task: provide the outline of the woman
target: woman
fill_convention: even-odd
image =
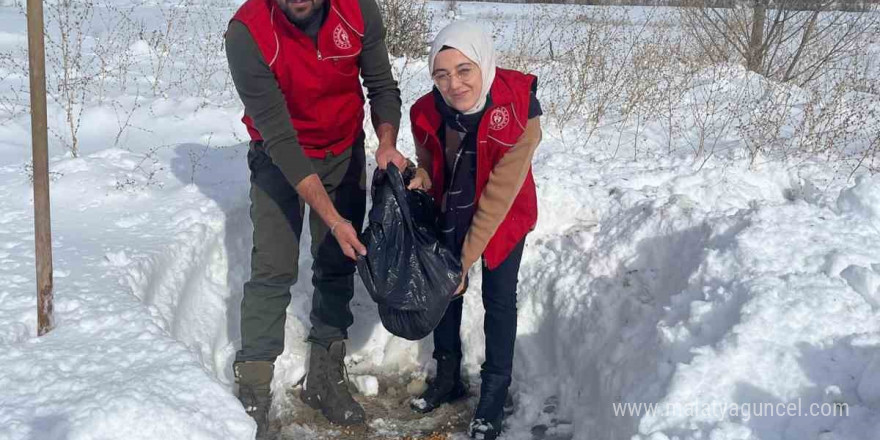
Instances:
[[[456,22],[444,28],[433,42],[429,56],[429,70],[436,86],[413,105],[410,114],[419,167],[408,188],[428,191],[440,207],[442,242],[460,255],[464,275],[482,255],[482,297],[485,310],[486,361],[482,364],[480,399],[469,431],[472,438],[493,439],[500,434],[503,408],[511,378],[516,328],[516,292],[518,272],[526,234],[534,228],[537,218],[537,199],[531,169],[531,158],[541,138],[540,105],[535,96],[537,81],[534,76],[496,67],[492,38],[474,23]],[[453,300],[434,333],[434,357],[437,361],[437,376],[426,391],[410,405],[423,414],[466,394],[460,375],[461,348],[460,329],[463,300]],[[458,291],[466,291],[466,277]]]

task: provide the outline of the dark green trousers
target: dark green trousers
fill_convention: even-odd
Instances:
[[[244,284],[244,294],[241,306],[241,329],[242,345],[236,356],[236,361],[272,361],[283,352],[286,309],[291,299],[290,288],[298,280],[298,260],[305,205],[281,172],[264,151],[260,142],[252,143],[248,156],[248,164],[251,172],[250,215],[254,228],[250,279]],[[329,228],[315,212],[310,210],[311,254],[314,260],[312,282],[314,289],[310,314],[311,328],[307,340],[328,346],[332,341],[347,339],[347,328],[354,322],[349,303],[353,295],[355,263],[344,255],[335,238],[329,232]],[[339,155],[311,160],[314,170],[318,174],[337,210],[343,217],[350,220],[357,231],[361,230],[366,207],[364,137],[362,133],[352,147]]]

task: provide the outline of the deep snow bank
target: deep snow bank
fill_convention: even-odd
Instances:
[[[750,172],[729,168],[707,169],[690,174],[681,169],[669,180],[659,168],[634,173],[640,182],[600,180],[602,191],[584,192],[583,198],[608,199],[597,226],[577,225],[541,244],[522,272],[521,334],[518,344],[516,372],[521,395],[523,425],[550,422],[541,409],[548,396],[558,395],[576,438],[604,439],[633,438],[791,439],[812,438],[822,433],[848,439],[865,438],[877,430],[878,354],[877,287],[880,283],[880,234],[872,222],[876,221],[877,179],[866,179],[853,188],[843,190],[837,203],[811,202],[793,196],[804,183],[778,169]],[[765,402],[770,404],[800,402],[804,413],[795,415],[701,414],[702,405],[739,405],[739,409]],[[657,404],[669,412],[637,415],[615,412],[615,404]],[[812,405],[848,406],[848,416],[806,415]],[[697,406],[696,414],[688,413],[688,405]]]
[[[33,289],[32,212],[28,179],[20,164],[0,169],[0,245],[4,262],[0,267],[0,343],[5,356],[0,357],[0,437],[14,439],[157,438],[247,438],[255,428],[228,388],[209,372],[215,353],[223,353],[228,342],[225,314],[204,300],[214,292],[205,288],[203,264],[215,254],[211,243],[223,234],[223,211],[193,186],[182,186],[171,172],[162,173],[149,187],[135,188],[147,182],[133,171],[141,158],[123,150],[105,150],[84,158],[53,160],[53,232],[55,265],[56,329],[43,338],[35,338],[35,305]],[[179,157],[168,151],[162,159],[172,170]],[[195,356],[205,346],[203,363]],[[176,277],[183,285],[166,280]]]

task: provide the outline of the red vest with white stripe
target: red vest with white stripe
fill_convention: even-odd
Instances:
[[[328,0],[330,10],[318,33],[317,43],[290,22],[274,0],[247,0],[232,17],[246,26],[274,75],[285,98],[292,125],[297,131],[298,139],[308,157],[324,157],[329,153],[336,155],[349,148],[363,128],[364,112],[364,98],[359,77],[359,56],[361,52],[364,24],[358,0]],[[245,124],[252,140],[262,140],[250,117],[245,116],[242,120]]]
[[[524,132],[527,121],[531,93],[536,77],[515,71],[498,68],[490,91],[491,105],[484,113],[477,132],[477,154],[476,200],[477,204],[493,168]],[[535,182],[530,168],[524,183],[506,216],[490,240],[483,254],[486,264],[490,270],[500,265],[520,240],[535,227],[537,220],[537,202]],[[411,108],[410,115],[414,140],[429,150],[432,156],[431,178],[433,186],[430,192],[438,206],[444,193],[445,153],[437,133],[443,123],[442,117],[436,109],[433,94],[429,92],[418,100]]]

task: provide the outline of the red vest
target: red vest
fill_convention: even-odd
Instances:
[[[274,75],[285,98],[292,125],[297,131],[298,139],[308,157],[324,157],[329,153],[336,155],[349,148],[363,128],[364,112],[364,98],[359,77],[359,56],[361,52],[364,24],[358,0],[328,0],[330,11],[317,36],[317,43],[291,23],[273,0],[247,0],[232,18],[242,22],[248,29]],[[245,124],[252,140],[262,140],[250,117],[245,116],[242,120]]]
[[[532,87],[536,77],[515,71],[498,68],[490,91],[492,106],[487,108],[480,122],[477,134],[477,158],[476,199],[477,203],[494,167],[525,131]],[[490,240],[483,254],[488,269],[495,269],[508,255],[517,243],[535,227],[537,219],[537,200],[534,179],[530,168],[525,181],[506,216]],[[432,167],[431,174],[433,186],[430,192],[438,206],[444,193],[445,154],[437,133],[443,123],[441,115],[436,111],[433,95],[429,92],[418,100],[411,108],[410,117],[414,139],[432,153]]]

